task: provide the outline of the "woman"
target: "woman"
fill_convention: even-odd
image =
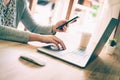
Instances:
[[[27,43],[29,41],[39,41],[45,43],[53,43],[59,48],[60,46],[58,45],[61,45],[63,49],[67,49],[66,48],[63,42],[63,41],[56,37],[56,36],[50,34],[55,34],[57,32],[62,32],[66,31],[66,26],[62,29],[64,30],[56,30],[57,27],[62,24],[66,22],[66,20],[62,20],[56,23],[55,25],[51,26],[42,26],[35,23],[26,4],[26,0],[0,0],[0,39],[7,40],[9,40],[18,42]],[[21,21],[30,32],[22,31],[20,31],[14,28],[17,28],[18,24]]]

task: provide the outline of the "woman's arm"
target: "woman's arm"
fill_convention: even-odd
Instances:
[[[45,43],[51,43],[55,44],[59,49],[60,44],[63,48],[63,49],[67,49],[66,48],[62,40],[61,40],[55,36],[53,35],[42,35],[34,33],[30,33],[25,31],[21,31],[10,27],[5,27],[0,25],[0,39],[5,40],[13,41],[17,42],[26,43],[29,41],[37,41]]]
[[[13,41],[17,42],[26,43],[29,41],[29,36],[30,34],[29,33],[24,31],[20,31],[16,29],[9,27],[5,27],[1,25],[0,26],[0,39]]]
[[[52,31],[52,26],[51,25],[47,26],[39,25],[41,24],[36,23],[31,14],[30,11],[26,5],[26,2],[23,0],[24,4],[23,2],[24,6],[25,6],[23,11],[22,14],[21,20],[22,22],[29,31],[40,34],[53,34]]]
[[[64,26],[63,30],[56,30],[56,28],[67,21],[68,20],[62,20],[58,21],[55,25],[44,26],[39,24],[40,23],[36,23],[31,14],[30,11],[26,5],[26,2],[23,0],[24,2],[24,7],[25,5],[22,15],[21,20],[22,22],[29,31],[40,34],[48,34],[46,35],[51,34],[55,34],[57,32],[65,32],[67,28],[65,27]],[[19,6],[18,5],[18,7],[19,7]],[[41,20],[42,20],[42,19],[41,18]]]

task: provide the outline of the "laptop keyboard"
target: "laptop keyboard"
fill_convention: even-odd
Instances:
[[[53,55],[52,56],[62,59],[69,61],[71,61],[75,63],[76,62],[85,61],[83,60],[87,58],[84,58],[87,56],[85,52],[86,51],[80,50],[75,50],[70,52],[66,51],[59,51],[55,53],[49,53]]]
[[[86,55],[85,51],[80,50],[77,50],[73,51],[67,54],[68,56],[68,58],[72,59],[70,58],[75,59],[75,61],[79,62],[77,61],[84,61],[82,60],[87,58],[85,58],[86,56]]]
[[[48,47],[44,47],[45,48],[41,49],[38,50],[46,54],[51,56],[62,60],[65,61],[70,62],[68,63],[78,64],[78,65],[82,63],[86,60],[86,57],[88,57],[87,52],[86,54],[85,50],[75,50],[71,51],[67,50],[51,50],[50,46],[46,46]],[[47,48],[45,49],[47,49],[47,51],[43,49]]]

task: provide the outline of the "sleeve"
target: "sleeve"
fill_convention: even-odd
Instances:
[[[25,6],[22,16],[21,22],[22,20],[22,22],[29,31],[40,34],[54,34],[56,33],[52,33],[52,26],[51,25],[47,26],[44,26],[37,23],[35,21],[32,17],[32,15],[30,13],[29,8],[28,10],[27,6]]]
[[[0,39],[13,41],[17,42],[26,43],[29,41],[29,33],[27,32],[22,31],[9,27],[5,27],[0,25]]]

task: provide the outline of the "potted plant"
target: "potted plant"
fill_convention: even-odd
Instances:
[[[115,49],[117,44],[117,40],[116,39],[113,39],[109,40],[109,45],[107,47],[107,53],[109,54],[113,54],[113,52]]]

